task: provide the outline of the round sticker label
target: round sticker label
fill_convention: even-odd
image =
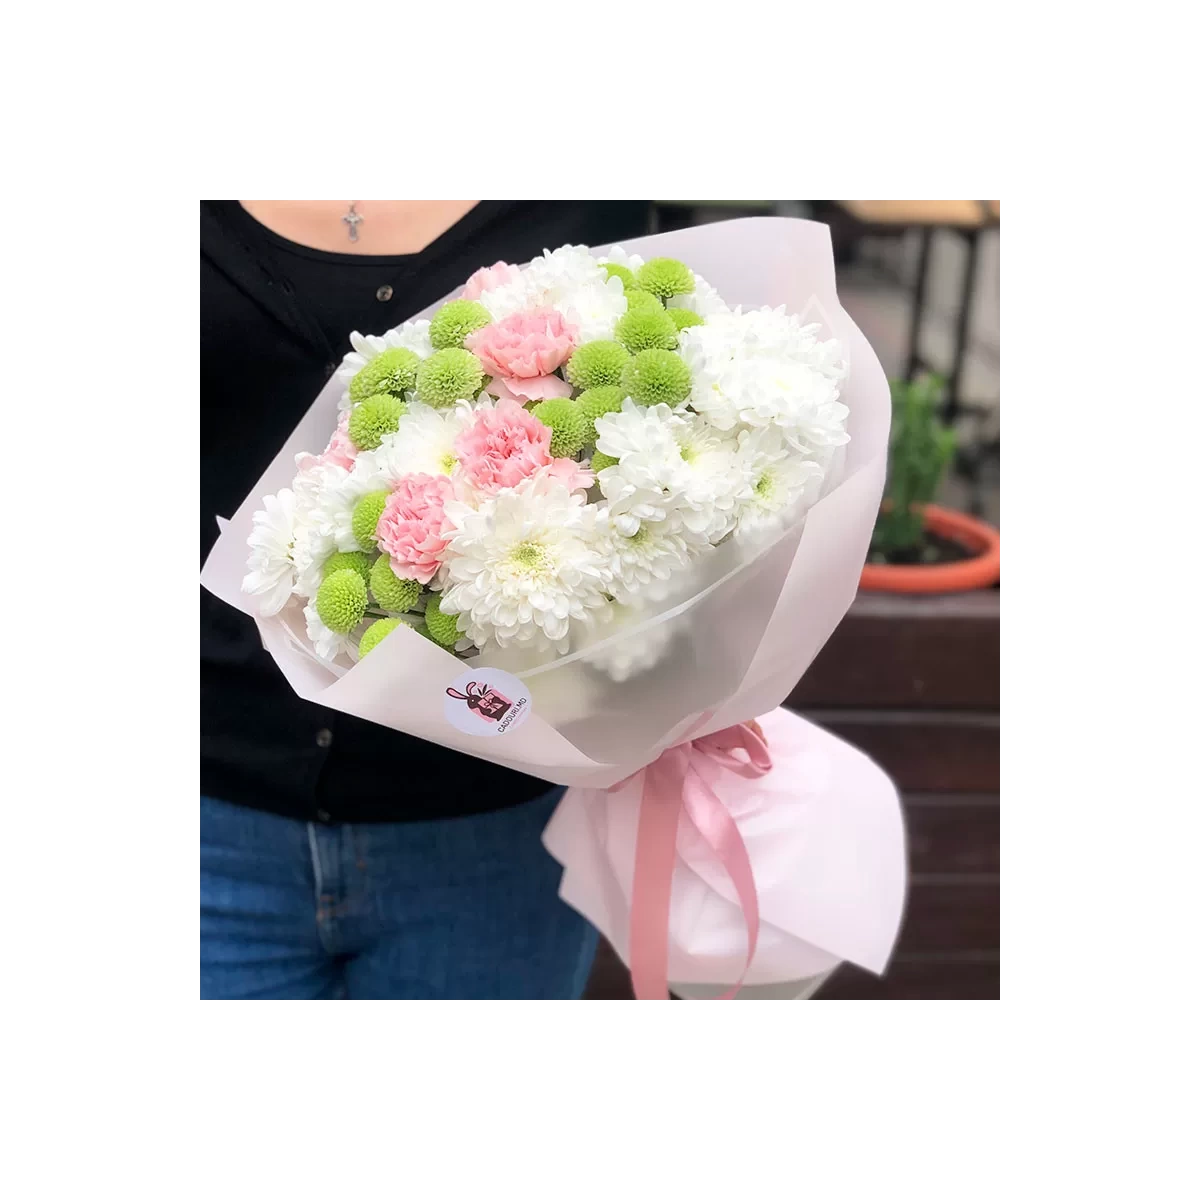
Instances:
[[[457,729],[472,736],[496,737],[516,729],[532,712],[530,692],[515,676],[499,670],[477,669],[463,673],[445,690],[444,709],[446,719]]]

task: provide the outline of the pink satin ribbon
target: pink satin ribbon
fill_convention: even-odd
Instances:
[[[765,741],[746,725],[737,725],[671,748],[644,769],[631,901],[630,966],[635,995],[639,999],[668,999],[668,966],[670,899],[676,859],[679,822],[684,812],[721,862],[732,881],[747,926],[747,961],[736,984],[719,999],[732,999],[739,991],[756,951],[759,929],[758,899],[751,863],[735,821],[704,776],[718,774],[714,767],[730,770],[745,778],[761,777],[772,767]],[[748,762],[733,754],[738,748],[746,753]]]

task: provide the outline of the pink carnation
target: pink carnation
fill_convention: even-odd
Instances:
[[[523,406],[531,400],[538,401],[553,398],[571,396],[571,385],[557,375],[552,374],[531,379],[520,379],[514,378],[507,380],[494,375],[485,386],[485,391],[496,399],[510,399]]]
[[[316,466],[335,465],[349,470],[354,465],[357,449],[349,438],[348,429],[351,410],[347,409],[342,412],[336,429],[325,450],[318,456],[305,453],[296,456],[297,469],[302,472]]]
[[[567,360],[575,348],[579,328],[553,309],[544,308],[515,314],[476,331],[467,337],[464,345],[480,360],[488,374],[501,380],[515,395],[544,397],[546,378]]]
[[[516,313],[499,322],[488,325],[469,335],[464,345],[480,359],[487,373],[508,378],[532,378],[551,373],[569,358],[575,347],[578,329],[554,309],[539,309],[532,312]]]
[[[494,492],[505,487],[511,487],[552,462],[549,446],[552,434],[550,428],[540,422],[512,398],[498,400],[494,408],[479,408],[471,424],[458,434],[454,444],[463,476],[470,485],[483,492]]]
[[[588,490],[595,481],[595,475],[587,468],[571,458],[555,458],[539,472],[563,482],[569,491]]]
[[[440,568],[447,541],[443,534],[449,528],[443,507],[454,497],[454,489],[448,477],[413,474],[401,478],[390,495],[376,527],[376,537],[380,550],[389,556],[393,570],[399,576],[427,585]]]
[[[489,267],[481,268],[470,276],[464,287],[463,298],[469,300],[478,300],[481,294],[517,280],[520,276],[520,269],[501,260]]]

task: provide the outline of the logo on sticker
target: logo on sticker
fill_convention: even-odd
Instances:
[[[532,704],[528,689],[512,675],[499,670],[479,669],[462,674],[445,691],[444,709],[447,720],[457,729],[472,736],[496,737],[515,729],[531,714]]]

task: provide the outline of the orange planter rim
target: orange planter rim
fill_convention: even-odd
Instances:
[[[992,586],[1000,577],[1000,532],[985,522],[961,512],[927,504],[923,509],[925,529],[958,543],[974,553],[973,557],[958,563],[922,565],[866,564],[863,569],[859,587],[868,590],[913,593],[932,593],[974,590]]]

